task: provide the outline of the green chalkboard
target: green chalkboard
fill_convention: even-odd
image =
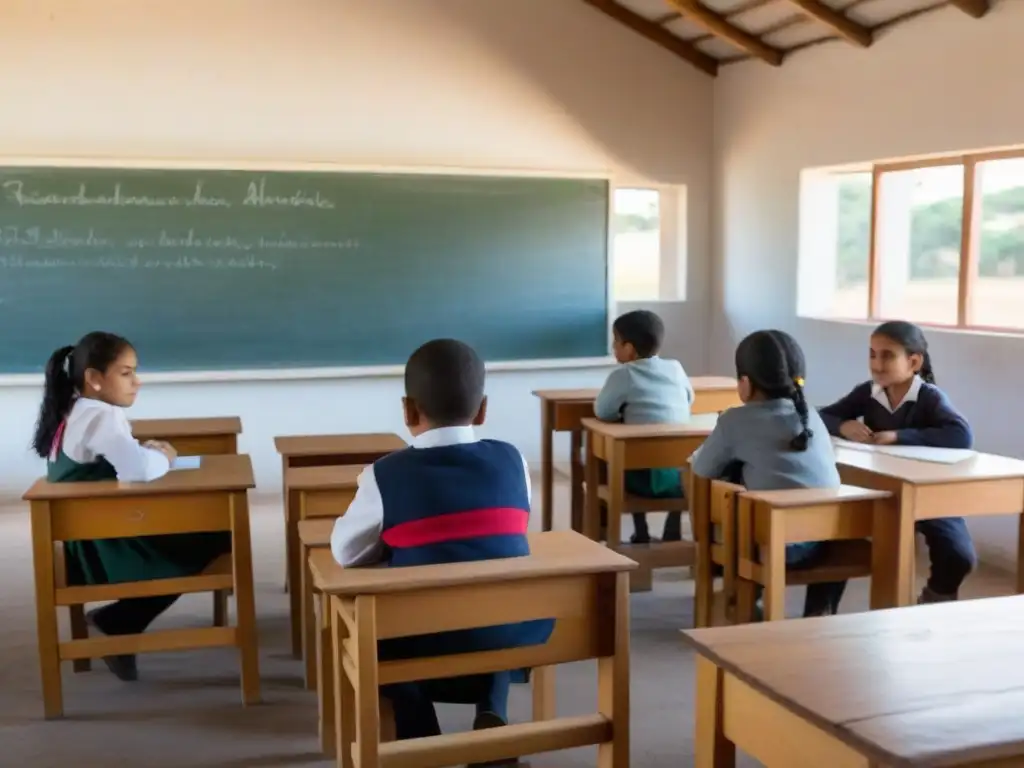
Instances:
[[[156,169],[0,167],[0,319],[5,330],[0,345],[0,373],[39,372],[51,351],[93,329],[126,335],[137,347],[143,369],[166,371],[400,365],[417,345],[434,337],[456,337],[473,344],[487,361],[547,360],[605,356],[608,352],[607,243],[609,190],[607,180],[433,174]]]

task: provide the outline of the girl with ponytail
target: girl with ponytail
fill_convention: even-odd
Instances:
[[[136,351],[126,339],[107,332],[90,332],[75,345],[58,348],[46,363],[43,397],[32,445],[36,454],[47,460],[47,479],[51,482],[82,482],[112,480],[143,482],[155,480],[168,472],[176,454],[172,446],[158,441],[142,445],[134,438],[124,410],[134,404],[139,388]],[[218,556],[230,551],[230,535],[219,532],[65,542],[65,557],[70,584],[102,584],[197,575]],[[95,631],[107,635],[139,634],[177,599],[178,595],[159,595],[150,597],[123,599],[87,613],[87,622]],[[123,655],[104,658],[111,671],[124,681],[137,679],[136,656]]]
[[[851,441],[876,445],[907,445],[969,450],[974,442],[971,427],[944,392],[937,387],[927,340],[918,325],[904,321],[887,321],[878,326],[870,337],[870,380],[859,385],[843,398],[821,410],[821,417],[831,434]],[[976,564],[976,554],[964,518],[952,517],[916,522],[916,529],[924,536],[931,558],[931,574],[918,602],[939,602],[957,599],[959,588]]]
[[[742,340],[735,353],[738,392],[743,405],[721,414],[714,430],[692,459],[692,471],[703,477],[728,480],[757,491],[802,488],[833,488],[841,485],[830,438],[817,412],[809,408],[804,393],[806,371],[804,354],[794,337],[777,329],[754,332]],[[845,588],[846,581],[808,585],[803,616],[821,616],[835,613]],[[786,545],[786,566],[794,569],[814,567],[827,543],[811,542]]]

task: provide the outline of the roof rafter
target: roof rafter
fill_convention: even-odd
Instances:
[[[809,16],[817,20],[850,42],[863,47],[869,47],[873,41],[872,31],[818,0],[788,0],[791,4],[796,6]]]
[[[989,0],[950,0],[951,5],[959,9],[965,13],[975,18],[981,18],[987,14],[990,9],[990,4]]]
[[[774,66],[780,66],[784,56],[782,51],[767,44],[758,38],[731,24],[721,15],[700,4],[697,0],[665,0],[668,4],[683,15],[715,35]]]
[[[598,10],[654,43],[678,56],[707,74],[715,76],[718,70],[718,60],[698,49],[688,42],[678,37],[663,27],[617,3],[613,0],[582,0],[588,5]]]

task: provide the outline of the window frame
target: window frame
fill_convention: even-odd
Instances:
[[[686,184],[657,183],[631,177],[612,177],[609,189],[609,208],[608,231],[609,261],[608,288],[612,303],[641,305],[664,303],[681,303],[687,301],[689,258],[688,238],[689,224],[689,209],[688,188]],[[644,190],[658,193],[659,217],[658,290],[655,298],[625,298],[615,295],[615,273],[617,257],[615,246],[615,195],[618,190]]]
[[[883,177],[886,173],[910,171],[935,167],[963,165],[963,196],[956,324],[946,324],[922,322],[917,324],[927,327],[1016,335],[1024,335],[1024,328],[982,325],[972,322],[973,314],[972,294],[976,284],[981,245],[982,195],[977,190],[979,164],[1002,160],[1024,159],[1024,147],[1020,148],[938,155],[920,159],[873,163],[870,167],[872,178],[868,270],[868,301],[866,321],[877,322],[901,318],[886,317],[880,311],[882,287],[883,256],[880,242],[879,211]]]

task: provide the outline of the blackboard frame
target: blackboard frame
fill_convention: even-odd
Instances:
[[[62,169],[80,168],[89,169],[187,170],[326,173],[363,173],[506,177],[510,178],[585,179],[606,181],[609,187],[607,221],[605,236],[607,260],[605,299],[607,322],[606,337],[609,353],[605,356],[556,359],[485,361],[488,372],[602,368],[616,363],[610,351],[615,310],[612,282],[614,271],[613,225],[614,175],[607,171],[550,170],[506,168],[491,166],[420,166],[277,160],[273,161],[204,159],[200,158],[126,158],[54,156],[10,157],[0,155],[0,168],[39,167]],[[235,369],[141,372],[149,383],[194,383],[244,381],[289,381],[335,379],[396,377],[403,374],[403,365],[368,365],[362,366]],[[0,373],[0,386],[39,385],[43,375],[31,373]]]

